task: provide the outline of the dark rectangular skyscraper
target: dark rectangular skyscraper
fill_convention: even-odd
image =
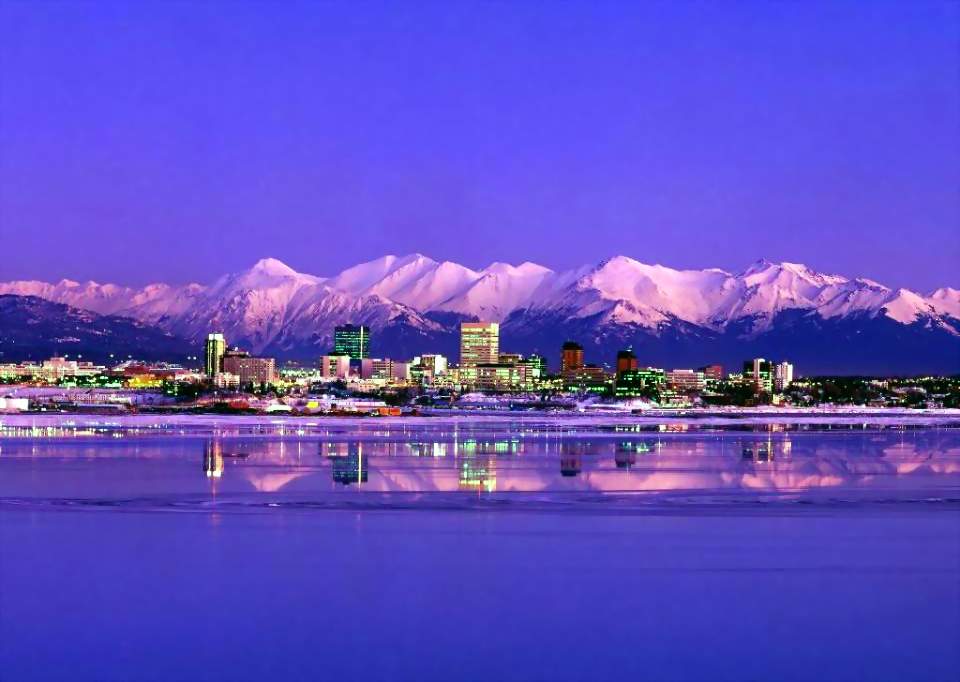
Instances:
[[[369,330],[366,326],[348,324],[335,327],[334,336],[334,355],[347,355],[352,359],[362,359],[369,358],[369,343],[370,339]]]

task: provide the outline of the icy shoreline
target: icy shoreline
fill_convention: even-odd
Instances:
[[[814,426],[861,426],[960,427],[960,409],[839,408],[807,409],[785,408],[740,408],[716,410],[656,410],[641,414],[574,412],[554,413],[546,412],[431,410],[422,415],[382,418],[373,417],[183,414],[136,414],[34,413],[0,414],[0,429],[44,428],[104,428],[111,429],[244,427],[303,428],[364,426],[393,430],[408,427],[476,424],[505,425],[522,423],[525,427],[570,428],[633,425],[651,427],[662,425],[700,427],[741,427],[779,425]]]

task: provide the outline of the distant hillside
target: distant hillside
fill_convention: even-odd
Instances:
[[[15,362],[25,360],[40,360],[55,355],[69,354],[72,359],[80,355],[90,361],[105,361],[112,352],[116,358],[124,358],[128,355],[146,360],[184,360],[186,356],[197,354],[197,350],[186,341],[158,328],[130,318],[99,314],[32,296],[0,295],[0,362]]]

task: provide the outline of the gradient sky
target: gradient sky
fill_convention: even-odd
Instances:
[[[559,269],[621,253],[670,266],[742,268],[757,258],[799,261],[821,269],[923,290],[960,282],[960,3],[952,2],[452,2],[363,3],[276,2],[39,2],[0,0],[0,248],[0,278],[94,279],[126,283],[206,281],[271,254],[304,271],[323,275],[383,253],[420,252],[474,266],[531,259]]]

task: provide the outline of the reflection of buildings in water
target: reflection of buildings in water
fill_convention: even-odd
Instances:
[[[364,468],[362,455],[351,455],[344,457],[338,457],[333,459],[332,470],[332,477],[333,481],[344,485],[348,485],[354,483],[364,483],[368,481],[368,470]]]
[[[574,477],[582,472],[584,455],[596,455],[610,447],[609,443],[599,444],[595,442],[579,440],[574,440],[569,442],[561,442],[559,448],[560,470],[561,475],[565,477]]]
[[[361,443],[348,444],[347,454],[339,456],[332,456],[332,477],[333,481],[344,485],[365,483],[368,479],[368,470],[364,463]]]
[[[461,490],[493,492],[496,490],[496,458],[492,456],[481,456],[469,455],[462,458],[459,464],[458,481],[458,488]]]
[[[204,442],[204,472],[209,479],[220,479],[223,475],[225,461],[230,460],[237,463],[231,475],[231,480],[235,476],[245,479],[259,492],[275,492],[298,478],[308,475],[309,471],[293,469],[285,460],[287,445],[281,441],[270,443],[258,441],[248,442],[227,439],[225,445],[223,439],[215,438]]]
[[[418,457],[445,457],[448,453],[448,442],[427,441],[427,442],[412,441],[404,444],[409,454]]]
[[[766,440],[748,441],[744,441],[741,453],[741,459],[746,462],[771,462],[778,459],[784,459],[788,460],[793,450],[793,443],[789,437],[776,439],[768,438]]]
[[[614,457],[617,469],[628,469],[635,465],[637,460],[637,452],[635,448],[636,444],[629,442],[624,443],[620,443],[616,446]]]
[[[638,456],[642,457],[651,453],[656,454],[659,448],[656,442],[650,443],[646,441],[620,441],[615,448],[614,459],[617,469],[628,469],[634,466],[637,462]]]
[[[224,459],[221,440],[207,440],[204,445],[204,454],[203,467],[207,478],[218,478],[222,477],[224,466]]]
[[[743,461],[762,462],[771,462],[777,459],[790,459],[792,448],[792,442],[789,438],[785,438],[774,440],[769,438],[765,441],[748,441],[743,445],[741,457]]]
[[[760,442],[758,443],[750,443],[742,448],[742,458],[744,461],[763,462],[770,461],[775,457],[767,442]]]
[[[455,453],[469,456],[472,455],[497,455],[518,454],[523,452],[523,442],[518,438],[501,438],[488,440],[466,439],[454,443]]]
[[[560,472],[562,477],[576,477],[582,470],[582,456],[580,452],[576,451],[569,451],[561,454],[560,459]]]
[[[343,441],[345,442],[321,442],[319,445],[319,453],[321,457],[329,458],[338,457],[347,457],[350,453],[350,443]]]

